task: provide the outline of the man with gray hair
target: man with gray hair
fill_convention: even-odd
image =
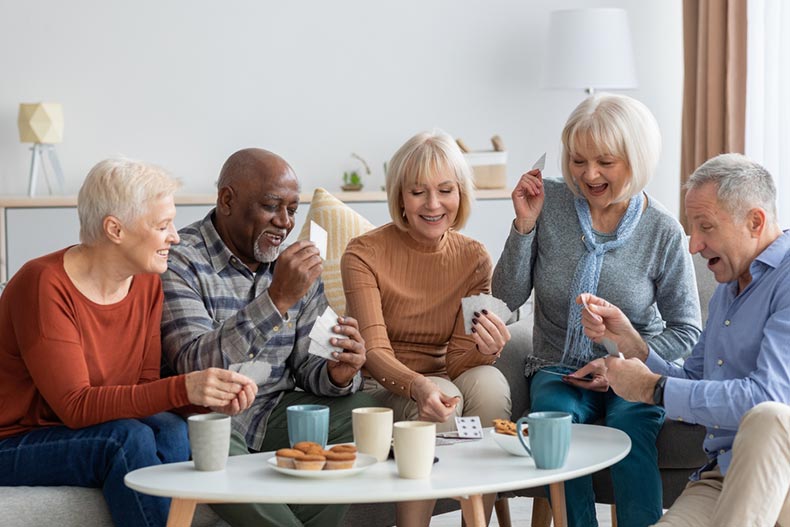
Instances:
[[[587,336],[597,343],[607,337],[615,342],[625,358],[608,357],[591,362],[576,373],[577,377],[591,373],[607,377],[610,387],[625,399],[664,406],[668,418],[705,425],[708,430],[703,445],[710,462],[693,474],[690,484],[658,524],[672,526],[759,526],[790,525],[788,447],[766,448],[763,443],[743,438],[787,436],[788,419],[756,417],[750,410],[766,401],[790,404],[790,232],[778,227],[775,205],[776,191],[773,179],[763,167],[738,154],[722,154],[699,166],[687,183],[686,208],[690,232],[690,252],[702,254],[720,284],[710,301],[708,322],[690,357],[680,366],[661,359],[637,333],[618,307],[585,292],[576,301],[587,304],[582,321]]]

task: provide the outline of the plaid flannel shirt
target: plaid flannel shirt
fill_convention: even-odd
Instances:
[[[297,388],[322,396],[342,396],[358,390],[361,384],[361,376],[357,374],[350,386],[341,388],[334,385],[329,378],[325,359],[308,353],[309,334],[315,321],[328,306],[321,279],[316,280],[304,297],[281,316],[268,294],[275,263],[261,265],[256,273],[251,272],[224,244],[212,223],[213,209],[205,218],[180,230],[181,243],[171,247],[167,270],[162,276],[165,299],[161,327],[163,357],[174,371],[182,373],[216,367],[237,371],[253,379],[258,385],[258,392],[252,407],[233,418],[233,428],[244,435],[250,448],[260,450],[270,414],[281,398],[283,392]]]

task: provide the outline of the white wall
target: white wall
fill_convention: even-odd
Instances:
[[[259,0],[138,0],[125,2],[100,0],[0,0],[0,194],[26,194],[29,147],[18,142],[16,119],[19,102],[53,101],[63,103],[66,125],[64,142],[57,147],[66,175],[66,193],[75,194],[86,171],[99,159],[117,153],[162,164],[184,180],[186,192],[211,192],[220,166],[228,155],[240,147],[261,146],[281,154],[293,165],[307,190],[316,186],[337,189],[342,171],[360,167],[349,155],[355,151],[367,159],[374,172],[365,188],[376,189],[383,183],[382,164],[406,138],[419,130],[439,126],[476,149],[490,148],[489,137],[499,133],[509,148],[508,186],[544,151],[548,151],[547,175],[557,174],[560,130],[570,110],[584,97],[581,92],[543,90],[542,83],[544,48],[550,10],[583,6],[619,6],[629,10],[641,88],[627,93],[644,101],[656,115],[664,135],[665,145],[658,176],[647,189],[677,214],[682,72],[682,24],[680,0],[601,1],[565,0],[410,0],[388,1],[352,0],[279,2]],[[607,28],[590,28],[590,39]]]

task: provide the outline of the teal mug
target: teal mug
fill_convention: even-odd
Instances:
[[[289,440],[291,447],[297,443],[303,441],[311,441],[319,444],[322,448],[326,447],[328,439],[329,417],[329,407],[324,405],[309,405],[294,405],[287,407],[287,423]]]
[[[524,422],[528,424],[530,448],[525,441],[522,434],[518,434],[519,440],[526,451],[533,457],[536,467],[540,469],[554,469],[561,468],[566,462],[570,446],[572,417],[569,413],[549,411],[545,412],[534,412],[517,420],[516,429],[520,431]]]

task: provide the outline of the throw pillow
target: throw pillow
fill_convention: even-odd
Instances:
[[[317,188],[314,192],[304,224],[297,240],[308,239],[311,219],[327,231],[327,252],[323,267],[322,277],[324,284],[326,296],[330,305],[338,315],[343,315],[345,311],[345,300],[340,269],[340,261],[349,240],[372,229],[374,225],[323,188]]]

